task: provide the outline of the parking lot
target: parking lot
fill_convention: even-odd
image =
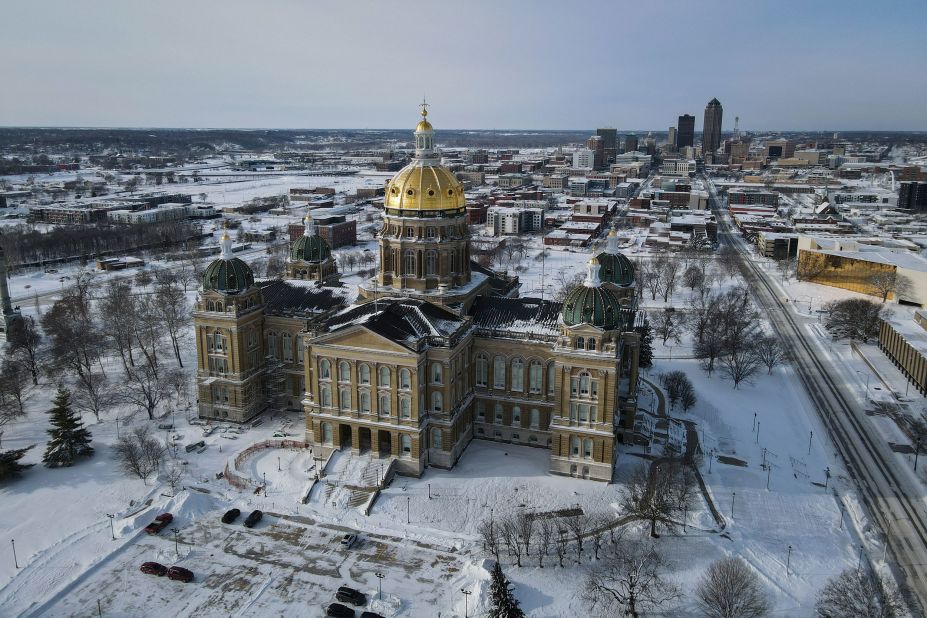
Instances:
[[[98,601],[105,616],[193,615],[218,616],[284,615],[300,607],[299,615],[321,616],[339,586],[348,585],[368,595],[368,606],[384,615],[431,616],[447,606],[446,617],[457,599],[444,598],[466,582],[460,570],[466,559],[454,552],[394,537],[361,533],[351,549],[342,548],[340,540],[348,529],[297,516],[283,517],[268,513],[253,530],[241,525],[248,510],[234,523],[226,526],[219,521],[224,509],[216,509],[212,517],[202,517],[178,530],[176,541],[170,527],[157,536],[140,535],[76,582],[41,611],[46,615],[96,615]],[[187,567],[197,575],[193,583],[185,584],[141,573],[138,565],[147,560]],[[383,582],[384,602],[377,602],[377,571],[385,575]]]

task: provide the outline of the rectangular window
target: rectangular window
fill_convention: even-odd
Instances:
[[[579,393],[579,378],[575,377],[571,377],[571,396],[576,397]]]
[[[598,394],[598,381],[594,379],[591,383],[591,397],[593,398],[597,398]]]

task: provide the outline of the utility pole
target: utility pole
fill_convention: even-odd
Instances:
[[[792,551],[792,546],[790,545],[788,546],[787,565],[787,577],[789,576],[790,572],[790,558]]]
[[[386,577],[383,573],[377,572],[376,571],[375,575],[378,579],[378,599],[382,601],[382,579]]]
[[[19,567],[15,549],[15,540],[11,539],[12,550],[14,559],[14,565],[16,569],[17,569],[21,568]]]
[[[114,519],[115,515],[113,514],[108,514],[107,512],[106,516],[110,519],[111,524],[111,528],[112,540],[116,540],[114,529]]]
[[[766,490],[768,491],[769,489],[771,466],[767,466],[767,479]]]
[[[411,497],[407,496],[407,524],[411,524],[410,515],[410,498]]]

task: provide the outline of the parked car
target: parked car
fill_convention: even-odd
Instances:
[[[342,546],[346,549],[350,548],[355,544],[357,540],[357,536],[352,533],[348,533],[343,536],[340,542]]]
[[[240,516],[240,509],[234,508],[229,510],[222,516],[221,521],[226,524],[232,523],[234,521]]]
[[[146,574],[150,574],[159,576],[163,576],[168,573],[168,568],[160,563],[154,562],[145,562],[140,566],[140,571]]]
[[[167,571],[167,575],[169,579],[187,583],[191,582],[194,578],[193,572],[185,568],[177,566],[172,566]]]
[[[359,606],[366,605],[367,600],[364,594],[352,588],[345,586],[340,586],[336,594],[336,598],[338,601],[347,602]]]
[[[149,534],[157,534],[169,525],[173,519],[172,513],[162,513],[155,517],[155,520],[145,527],[145,532]]]
[[[168,430],[173,429],[173,424],[171,423],[161,423],[158,425],[158,429],[164,430]]]
[[[384,618],[382,615],[375,612],[369,611],[365,611],[361,613],[360,618]]]
[[[244,526],[250,528],[254,527],[262,518],[263,514],[261,510],[253,510],[244,521]]]
[[[186,445],[185,448],[188,453],[205,446],[205,441],[201,440],[201,441]]]
[[[355,614],[355,610],[339,603],[331,603],[326,610],[326,616],[336,618],[354,618]]]

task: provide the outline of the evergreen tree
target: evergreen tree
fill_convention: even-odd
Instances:
[[[71,408],[71,396],[69,391],[60,387],[54,400],[54,406],[50,411],[52,428],[47,431],[51,437],[43,457],[43,463],[48,467],[72,466],[76,458],[93,456],[94,449],[90,445],[92,435],[84,426],[78,415]]]
[[[489,618],[524,618],[524,613],[520,608],[520,603],[515,597],[510,584],[502,571],[500,564],[496,562],[491,575],[490,600],[491,604],[491,608],[488,614]]]
[[[23,470],[35,464],[22,464],[18,462],[25,454],[25,453],[36,445],[33,445],[26,448],[0,452],[0,481],[8,480],[18,475]]]
[[[642,368],[650,368],[653,363],[653,337],[649,319],[643,324],[645,325],[637,330],[641,336],[639,358],[639,366]]]

